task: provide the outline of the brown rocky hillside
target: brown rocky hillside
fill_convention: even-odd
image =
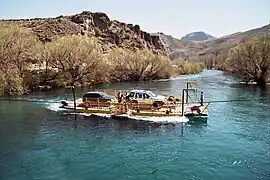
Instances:
[[[54,18],[43,18],[27,19],[5,20],[1,20],[2,22],[20,24],[24,26],[33,30],[42,42],[46,42],[51,41],[54,37],[58,36],[71,35],[77,35],[96,36],[100,41],[103,45],[104,50],[105,49],[113,47],[121,47],[131,49],[148,49],[153,51],[153,52],[165,54],[164,47],[157,35],[151,35],[151,34],[141,30],[139,25],[135,25],[123,23],[115,20],[111,20],[105,13],[98,12],[94,13],[87,11],[82,12],[82,13],[70,16],[61,16]]]
[[[163,33],[155,33],[151,34],[140,29],[139,25],[128,24],[115,20],[111,20],[105,13],[85,11],[79,14],[68,16],[59,16],[55,18],[16,19],[14,20],[0,20],[2,22],[18,24],[31,29],[36,33],[40,41],[45,42],[51,41],[55,37],[67,35],[75,35],[96,36],[102,44],[105,51],[110,48],[119,47],[127,48],[132,50],[139,49],[148,49],[154,52],[166,55],[172,59],[197,59],[202,57],[209,58],[209,55],[225,54],[225,57],[230,48],[236,45],[248,36],[255,36],[259,35],[270,34],[270,25],[263,26],[263,27],[233,34],[219,38],[210,39],[205,41],[195,41],[178,39]]]

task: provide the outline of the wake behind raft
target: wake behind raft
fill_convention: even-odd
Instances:
[[[61,101],[61,105],[59,108],[66,110],[72,111],[76,113],[81,113],[95,116],[108,117],[116,119],[136,119],[138,120],[148,118],[148,119],[155,118],[155,122],[158,118],[162,119],[167,118],[182,118],[183,123],[189,119],[183,117],[193,118],[191,120],[202,119],[206,120],[208,116],[208,107],[210,103],[204,103],[203,92],[198,93],[197,82],[186,82],[186,88],[182,89],[182,97],[178,98],[173,96],[166,97],[161,95],[156,94],[148,90],[141,90],[135,89],[130,91],[116,90],[95,90],[87,93],[81,98],[75,100],[75,93],[74,96],[74,101]],[[198,101],[193,101],[192,99],[196,99]],[[198,94],[200,98],[198,100]]]

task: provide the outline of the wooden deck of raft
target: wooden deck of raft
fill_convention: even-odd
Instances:
[[[76,107],[76,112],[81,113],[87,113],[92,114],[96,113],[107,114],[112,114],[117,115],[124,114],[128,114],[136,116],[151,116],[156,117],[177,116],[181,116],[182,114],[182,104],[166,104],[160,107],[156,108],[153,107],[152,104],[128,104],[128,102],[126,107],[121,103],[103,103],[99,102],[97,103],[91,103],[91,106],[87,108],[83,107]],[[195,111],[192,112],[190,108],[195,105],[199,105],[197,104],[186,104],[188,105],[184,105],[184,115],[187,113],[197,116],[196,115],[208,116],[208,110],[207,106],[200,106],[199,108],[201,112],[201,114],[194,112]],[[73,110],[73,106],[66,106],[68,107],[63,107],[66,109]],[[127,108],[124,111],[123,108]]]

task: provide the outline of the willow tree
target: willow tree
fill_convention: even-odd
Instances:
[[[59,74],[68,85],[76,85],[76,83],[81,82],[87,81],[85,78],[86,76],[93,75],[98,72],[103,65],[101,48],[95,39],[90,38],[83,36],[67,36],[56,39],[56,40],[46,44],[43,52],[41,57],[42,57],[45,68],[47,69],[49,68]]]
[[[57,74],[65,83],[65,85],[72,86],[72,90],[74,102],[74,111],[76,111],[76,100],[74,88],[78,82],[79,84],[83,83],[88,80],[83,78],[87,77],[85,76],[93,75],[98,72],[102,63],[102,55],[101,48],[95,39],[90,38],[85,36],[66,36],[57,39],[51,42],[46,44],[41,55],[40,60],[44,65],[46,71],[49,68]]]
[[[156,55],[151,52],[147,50],[143,50],[133,51],[126,49],[118,48],[111,50],[107,56],[108,64],[110,64],[111,70],[111,76],[120,81],[121,80],[127,81],[128,80],[134,81],[147,80],[163,78],[166,78],[170,76],[169,67],[170,69],[170,60],[163,56]]]
[[[230,50],[229,55],[227,62],[231,69],[247,82],[252,81],[256,82],[258,86],[265,86],[268,78],[270,77],[270,37],[268,36],[262,36],[264,37],[254,38],[249,40],[241,44]]]
[[[137,51],[136,54],[140,57],[141,54],[141,59],[143,62],[143,67],[140,72],[141,72],[141,78],[144,80],[148,80],[165,78],[169,78],[171,74],[172,64],[171,66],[171,61],[166,57],[162,55],[153,54],[152,52],[145,50],[141,51]]]
[[[130,76],[130,70],[127,64],[130,60],[131,62],[133,58],[133,52],[129,50],[125,50],[121,48],[114,48],[116,49],[111,49],[106,56],[107,64],[108,64],[110,68],[111,80],[116,81],[126,81],[130,79],[129,74]],[[136,64],[133,65],[136,66]]]
[[[175,73],[175,74],[179,75],[188,74],[196,74],[200,72],[204,69],[205,66],[203,62],[197,61],[196,60],[192,61],[185,61],[181,59],[177,59],[179,60],[175,60],[173,61],[173,65]]]
[[[38,42],[36,36],[32,32],[27,29],[23,28],[19,26],[11,25],[13,26],[9,25],[2,23],[0,25],[0,61],[1,67],[0,65],[1,85],[2,88],[1,93],[5,92],[9,94],[18,94],[23,93],[26,87],[24,87],[24,78],[25,72],[29,70],[29,66],[32,64],[32,60],[33,55],[32,51]]]

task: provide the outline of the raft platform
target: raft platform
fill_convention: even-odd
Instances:
[[[177,102],[169,99],[174,96],[170,96],[163,105],[154,106],[152,101],[149,104],[149,100],[145,103],[138,102],[134,103],[134,101],[124,101],[119,103],[115,100],[109,103],[107,102],[103,102],[98,99],[90,99],[91,103],[86,107],[84,102],[80,99],[76,100],[76,108],[69,104],[75,104],[74,101],[66,102],[62,103],[62,104],[59,108],[77,113],[85,113],[90,115],[101,116],[106,115],[112,118],[125,119],[129,118],[133,118],[137,119],[140,117],[154,117],[158,118],[165,117],[185,117],[194,119],[199,118],[207,119],[208,115],[208,108],[209,104],[204,104],[201,96],[201,102],[191,102],[190,97],[190,91],[197,93],[197,82],[187,82],[187,85],[185,89],[182,89],[182,97],[181,102]],[[196,88],[192,88],[192,85],[196,85]]]

